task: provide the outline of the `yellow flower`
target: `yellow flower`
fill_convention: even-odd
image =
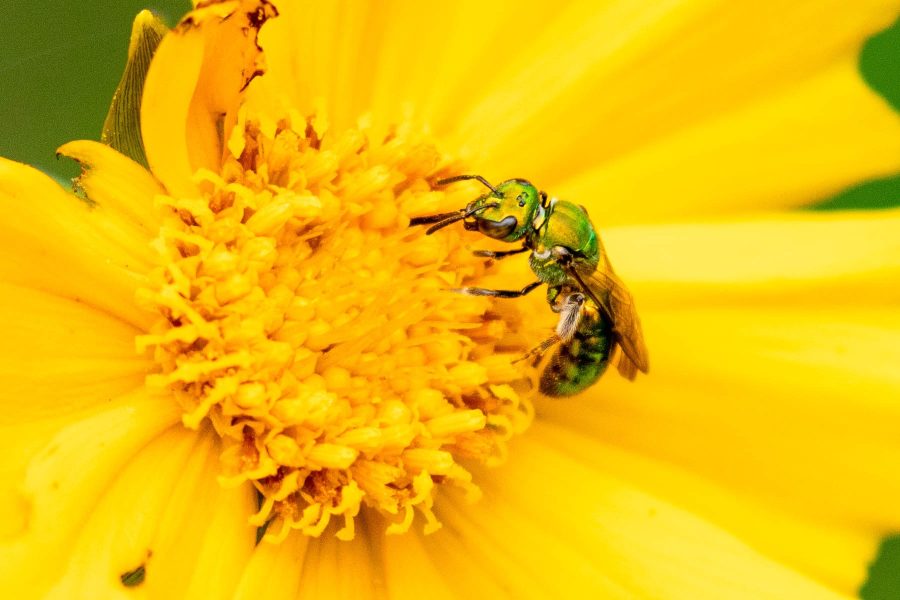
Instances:
[[[861,82],[854,63],[861,41],[895,16],[893,3],[624,2],[521,6],[510,3],[302,3],[202,2],[163,40],[146,75],[140,123],[149,170],[102,144],[80,140],[59,150],[83,163],[83,203],[28,166],[0,161],[0,268],[3,476],[0,492],[0,589],[10,597],[409,597],[836,598],[855,593],[880,534],[900,526],[897,440],[899,213],[835,214],[761,212],[801,205],[852,183],[900,169],[900,119]],[[555,318],[540,294],[510,301],[464,296],[448,290],[468,283],[505,288],[530,282],[526,261],[512,258],[491,266],[471,254],[485,239],[452,226],[430,237],[407,226],[410,217],[459,209],[477,193],[472,186],[435,187],[437,178],[475,171],[496,182],[517,174],[588,207],[617,269],[638,299],[653,370],[632,384],[612,373],[577,399],[535,398],[532,368],[515,360],[550,332]]]

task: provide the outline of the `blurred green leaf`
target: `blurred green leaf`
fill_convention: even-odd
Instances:
[[[64,143],[78,139],[99,139],[104,118],[126,62],[132,20],[143,9],[148,8],[172,24],[191,8],[190,0],[98,0],[94,2],[79,0],[56,0],[50,4],[29,0],[7,0],[3,3],[5,28],[0,40],[0,106],[0,155],[33,165],[60,178],[72,178],[80,170],[74,161],[56,161],[55,149]]]
[[[860,70],[865,81],[891,104],[896,111],[900,112],[900,17],[893,26],[871,37],[863,47],[860,57]]]
[[[860,590],[860,597],[864,600],[900,600],[900,535],[885,538],[880,547],[876,558],[869,568],[869,579]]]
[[[864,45],[860,53],[859,66],[862,77],[870,87],[889,102],[895,110],[900,111],[900,17],[894,25],[870,38]],[[892,177],[865,182],[855,185],[831,198],[824,200],[811,208],[823,210],[890,208],[900,206],[900,174]]]
[[[815,205],[811,208],[817,210],[873,209],[884,209],[900,206],[900,175],[881,179],[873,180],[856,185],[829,199]]]

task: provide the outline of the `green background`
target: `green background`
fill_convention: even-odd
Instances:
[[[0,44],[0,155],[34,165],[61,179],[74,176],[78,168],[70,161],[57,161],[54,152],[59,145],[74,139],[98,139],[110,99],[124,67],[132,17],[143,8],[150,8],[171,25],[190,8],[189,0],[101,0],[93,3],[71,0],[57,0],[49,5],[33,1],[7,0],[4,4],[4,24]],[[860,55],[860,68],[867,82],[900,111],[900,24],[899,20],[893,27],[869,39]],[[878,557],[873,557],[869,580],[860,591],[866,600],[900,600],[900,535],[885,539]],[[900,205],[900,175],[857,185],[832,198],[823,199],[816,208],[823,210],[845,208],[881,208]]]
[[[55,159],[55,149],[65,142],[78,139],[98,139],[111,98],[124,68],[132,20],[141,9],[150,8],[171,26],[190,8],[190,0],[101,0],[92,2],[60,0],[45,3],[32,0],[5,0],[0,43],[0,155],[33,165],[61,178],[72,178],[79,170],[73,161]]]

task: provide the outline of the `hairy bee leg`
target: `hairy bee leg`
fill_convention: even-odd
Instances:
[[[527,252],[530,248],[524,247],[519,249],[507,251],[473,250],[473,255],[483,258],[496,259],[501,259],[507,256]]]
[[[559,319],[556,329],[556,333],[551,337],[545,340],[518,359],[514,363],[523,361],[535,357],[534,366],[538,363],[545,352],[557,343],[567,343],[573,338],[581,321],[585,299],[584,293],[569,293],[563,301]]]
[[[494,290],[482,288],[469,287],[457,288],[453,290],[467,295],[480,296],[486,296],[504,298],[515,298],[523,296],[527,294],[544,283],[540,280],[527,285],[520,290]]]
[[[535,363],[539,362],[543,355],[554,345],[562,341],[558,335],[554,334],[553,336],[545,340],[527,352],[519,358],[513,361],[513,364],[533,358],[535,358]]]
[[[574,292],[567,295],[563,301],[563,305],[560,311],[560,317],[556,329],[557,336],[564,342],[568,342],[572,339],[576,332],[580,323],[586,298],[583,293]]]

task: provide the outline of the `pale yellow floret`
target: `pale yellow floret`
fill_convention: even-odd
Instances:
[[[137,339],[138,350],[152,352],[160,368],[147,383],[171,391],[183,409],[182,423],[194,429],[208,418],[223,441],[221,484],[231,486],[250,481],[263,497],[250,525],[267,526],[267,540],[282,541],[293,529],[318,537],[336,517],[343,517],[337,538],[353,538],[355,517],[364,505],[389,517],[388,533],[405,532],[420,513],[427,533],[440,527],[432,509],[438,483],[454,484],[473,498],[479,494],[462,459],[497,464],[505,455],[505,441],[530,423],[529,368],[514,362],[526,348],[509,334],[523,320],[513,304],[459,295],[450,290],[485,273],[485,262],[472,256],[459,227],[431,237],[408,227],[409,216],[453,210],[472,198],[465,188],[449,197],[430,183],[449,167],[435,147],[401,129],[378,141],[358,129],[332,135],[323,117],[273,119],[242,110],[227,143],[229,153],[219,174],[201,168],[193,178],[202,195],[190,197],[158,195],[155,202],[161,225],[153,245],[161,261],[138,300],[161,315],[155,328]]]

